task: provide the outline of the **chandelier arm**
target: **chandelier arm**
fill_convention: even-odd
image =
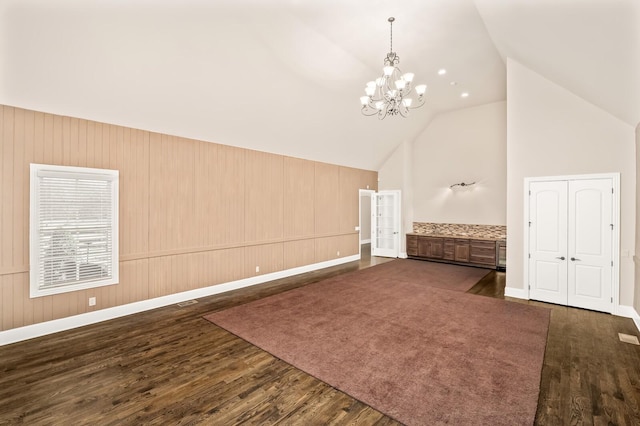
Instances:
[[[425,103],[425,97],[423,96],[419,96],[416,102],[416,104],[415,106],[407,107],[410,109],[416,109],[422,107]]]
[[[371,112],[368,112],[369,109],[368,106],[364,106],[361,111],[363,115],[367,116],[371,116],[379,114],[379,112],[377,109]]]

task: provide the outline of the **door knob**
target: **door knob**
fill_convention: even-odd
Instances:
[[[565,260],[565,257],[563,256],[559,257],[556,257],[556,259]]]
[[[571,256],[571,261],[580,261],[581,259],[576,258],[572,257]]]

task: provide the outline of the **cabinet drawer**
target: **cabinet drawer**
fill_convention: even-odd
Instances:
[[[496,255],[495,242],[491,241],[471,241],[470,245],[469,256],[469,262],[474,263],[488,265],[495,267],[496,263]]]
[[[406,243],[407,255],[410,256],[418,256],[418,237],[416,236],[407,235],[406,239]]]
[[[443,259],[448,260],[454,260],[455,258],[455,243],[454,239],[449,238],[445,238],[444,241],[444,254]]]

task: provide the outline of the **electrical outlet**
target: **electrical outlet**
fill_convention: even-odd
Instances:
[[[89,306],[95,306],[96,304],[96,297],[90,297],[88,302],[89,304]]]
[[[256,266],[256,273],[259,273],[260,268],[258,267],[260,266]]]
[[[340,256],[340,251],[337,251],[337,255],[335,256]]]

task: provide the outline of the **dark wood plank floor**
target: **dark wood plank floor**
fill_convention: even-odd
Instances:
[[[6,346],[0,348],[0,424],[56,425],[187,424],[340,424],[389,425],[398,423],[369,407],[279,360],[203,319],[202,315],[319,281],[324,278],[370,266],[387,260],[364,256],[360,261],[202,299],[196,304],[184,307],[172,306]],[[536,423],[542,425],[589,424],[640,425],[640,346],[619,342],[617,332],[639,335],[632,320],[583,310],[540,304],[552,307],[551,323],[544,363]],[[504,273],[493,272],[469,291],[480,296],[504,298]]]

